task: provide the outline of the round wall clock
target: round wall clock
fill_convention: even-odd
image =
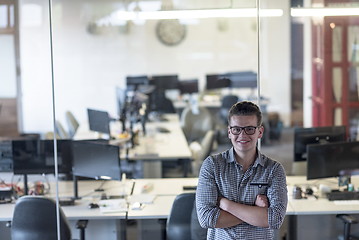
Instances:
[[[157,25],[156,28],[156,34],[158,38],[162,43],[166,45],[171,46],[177,45],[182,42],[186,35],[186,26],[180,23],[180,21],[176,19],[168,19],[164,20],[160,20]]]

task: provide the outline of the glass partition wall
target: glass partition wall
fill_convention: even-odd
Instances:
[[[283,0],[271,1],[180,1],[173,0],[153,1],[69,1],[65,0],[41,1],[22,0],[13,2],[19,3],[18,20],[18,42],[13,43],[16,50],[7,57],[15,66],[18,81],[9,73],[6,78],[16,82],[16,95],[12,89],[6,91],[17,97],[19,105],[17,109],[18,135],[37,133],[43,144],[57,138],[59,179],[55,179],[53,173],[45,175],[31,175],[29,181],[30,192],[37,181],[53,196],[57,195],[55,180],[61,180],[59,199],[63,200],[74,195],[70,170],[66,168],[64,151],[70,139],[107,138],[112,136],[100,131],[89,132],[88,109],[108,113],[111,127],[117,130],[111,135],[116,138],[122,134],[121,117],[123,105],[123,93],[127,87],[127,77],[146,76],[149,80],[156,76],[175,76],[181,82],[197,79],[198,91],[187,93],[171,88],[165,90],[165,95],[173,104],[179,116],[187,105],[208,107],[215,121],[218,134],[213,152],[221,151],[227,147],[226,134],[220,133],[227,127],[219,112],[223,96],[234,95],[240,100],[251,100],[259,103],[264,114],[265,135],[260,144],[261,151],[282,163],[288,175],[297,173],[293,170],[294,146],[294,133],[296,128],[346,125],[348,138],[358,140],[358,108],[357,43],[358,31],[357,17],[307,15],[300,10],[321,6],[325,9],[339,4],[322,2],[298,4]],[[93,220],[98,227],[89,227],[86,234],[96,239],[122,239],[123,225],[118,221],[107,221]],[[104,181],[96,181],[89,185],[80,185],[78,194],[84,198],[85,205],[101,198],[102,192],[97,190],[108,187]],[[208,87],[213,76],[218,79],[230,78],[231,84],[225,83],[219,87]],[[8,118],[3,103],[0,107],[0,118]],[[76,221],[70,219],[73,235],[77,236]],[[8,43],[9,36],[0,32],[0,41]],[[153,100],[147,107],[151,110],[159,110]],[[138,169],[140,165],[130,166],[126,165],[122,168]],[[9,182],[19,177],[9,173]],[[243,73],[246,77],[246,84],[235,82],[243,80]],[[340,1],[346,7],[350,8],[351,4]],[[247,79],[257,80],[255,86]],[[5,99],[8,93],[1,93]],[[134,129],[142,129],[137,124]],[[50,12],[52,23],[50,29]]]

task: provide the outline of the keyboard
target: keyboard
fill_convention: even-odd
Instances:
[[[342,192],[331,192],[327,194],[327,197],[329,201],[344,200],[359,200],[359,192],[352,192],[344,191]]]

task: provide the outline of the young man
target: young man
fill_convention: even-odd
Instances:
[[[263,136],[262,115],[258,106],[251,102],[244,101],[234,104],[229,111],[228,120],[228,135],[233,147],[221,153],[206,158],[201,167],[196,195],[197,212],[199,221],[203,228],[208,228],[207,239],[274,239],[274,229],[279,229],[284,219],[287,205],[287,192],[285,171],[281,164],[261,154],[257,148],[257,140]]]

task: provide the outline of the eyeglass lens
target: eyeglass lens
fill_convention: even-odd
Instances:
[[[251,126],[248,126],[244,127],[230,127],[231,133],[235,135],[239,135],[242,131],[243,129],[244,131],[247,135],[252,135],[254,134],[257,127]]]

